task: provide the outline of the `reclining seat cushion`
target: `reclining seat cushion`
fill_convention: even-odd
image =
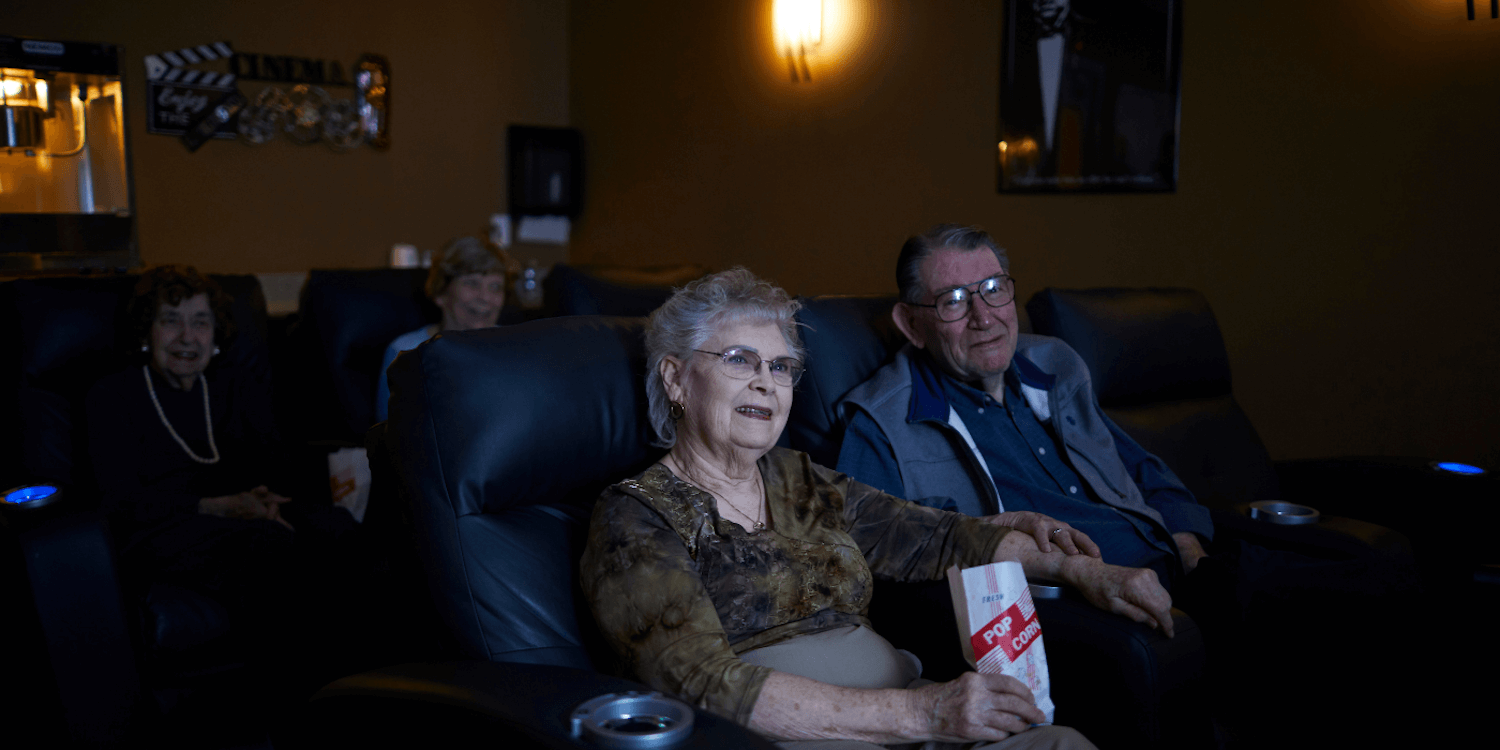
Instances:
[[[577,567],[592,505],[604,487],[640,472],[661,454],[650,446],[644,386],[643,320],[573,316],[542,320],[516,326],[444,334],[397,358],[389,370],[392,399],[387,434],[396,473],[411,507],[419,551],[438,613],[468,656],[499,661],[527,661],[588,668],[601,656],[589,617],[579,617]]]
[[[1062,338],[1077,351],[1088,367],[1098,401],[1111,418],[1142,446],[1164,460],[1204,504],[1223,509],[1238,503],[1276,497],[1279,489],[1270,457],[1252,424],[1232,394],[1229,360],[1222,334],[1205,297],[1194,290],[1165,288],[1064,290],[1047,288],[1039,292],[1026,304],[1038,333]]]

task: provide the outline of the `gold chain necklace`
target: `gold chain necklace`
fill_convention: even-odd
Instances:
[[[194,453],[172,426],[159,402],[150,376],[149,365],[143,365],[143,371],[149,396],[160,420],[174,440],[191,459],[202,464],[215,464],[219,462],[220,455],[216,446],[211,418],[208,387],[205,377],[200,372],[198,378],[203,394],[203,401],[209,448],[212,454],[211,458],[201,457]]]

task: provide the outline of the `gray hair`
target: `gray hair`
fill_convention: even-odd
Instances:
[[[794,317],[801,305],[778,286],[760,279],[741,266],[692,281],[679,289],[649,317],[646,334],[647,366],[646,384],[649,421],[658,438],[653,445],[670,449],[676,442],[676,424],[668,414],[669,400],[660,369],[664,357],[670,356],[685,361],[723,326],[746,321],[770,323],[777,325],[792,355],[805,361],[805,354]]]
[[[980,227],[955,224],[939,224],[922,234],[909,237],[902,248],[897,262],[896,275],[900,298],[904,302],[911,304],[921,304],[926,291],[925,284],[921,276],[921,265],[924,260],[939,250],[951,248],[966,251],[989,249],[994,253],[1003,270],[1009,274],[1010,264],[1006,251],[997,245],[992,237]]]

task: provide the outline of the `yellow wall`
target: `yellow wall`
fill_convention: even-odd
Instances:
[[[484,0],[413,2],[373,0],[319,2],[198,0],[50,0],[46,2],[11,2],[0,17],[0,33],[65,40],[109,42],[123,45],[141,255],[146,263],[188,262],[218,272],[291,272],[317,267],[384,266],[392,243],[409,242],[431,250],[454,236],[483,230],[490,214],[506,210],[504,154],[506,124],[567,125],[567,4],[559,0]],[[321,145],[299,146],[283,138],[257,148],[230,141],[211,141],[192,154],[175,138],[145,133],[144,55],[219,40],[228,40],[239,51],[339,60],[347,69],[362,53],[384,54],[391,63],[393,101],[390,151],[363,148],[340,155]],[[269,83],[243,81],[240,89],[252,97]],[[334,97],[349,97],[351,88],[329,88]]]
[[[1201,288],[1215,307],[1227,339],[1240,399],[1277,459],[1337,454],[1439,455],[1500,466],[1500,406],[1494,373],[1500,372],[1495,182],[1500,163],[1500,21],[1467,21],[1457,0],[1192,2],[1185,16],[1180,185],[1175,195],[1000,196],[994,190],[1000,0],[829,0],[828,51],[811,59],[812,82],[795,84],[771,48],[769,0],[729,3],[575,0],[570,21],[571,118],[589,144],[588,205],[574,235],[573,261],[643,265],[694,261],[717,267],[741,263],[799,293],[893,292],[892,264],[904,237],[942,220],[982,224],[1010,248],[1023,297],[1044,286],[1173,285]]]

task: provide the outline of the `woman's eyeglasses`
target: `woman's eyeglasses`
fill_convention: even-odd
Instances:
[[[723,371],[733,379],[749,379],[757,373],[762,362],[766,362],[773,381],[782,386],[793,387],[799,382],[806,369],[800,360],[790,357],[783,357],[767,361],[762,359],[755,351],[734,347],[722,352],[714,352],[702,350],[693,351],[714,356],[720,358]]]

